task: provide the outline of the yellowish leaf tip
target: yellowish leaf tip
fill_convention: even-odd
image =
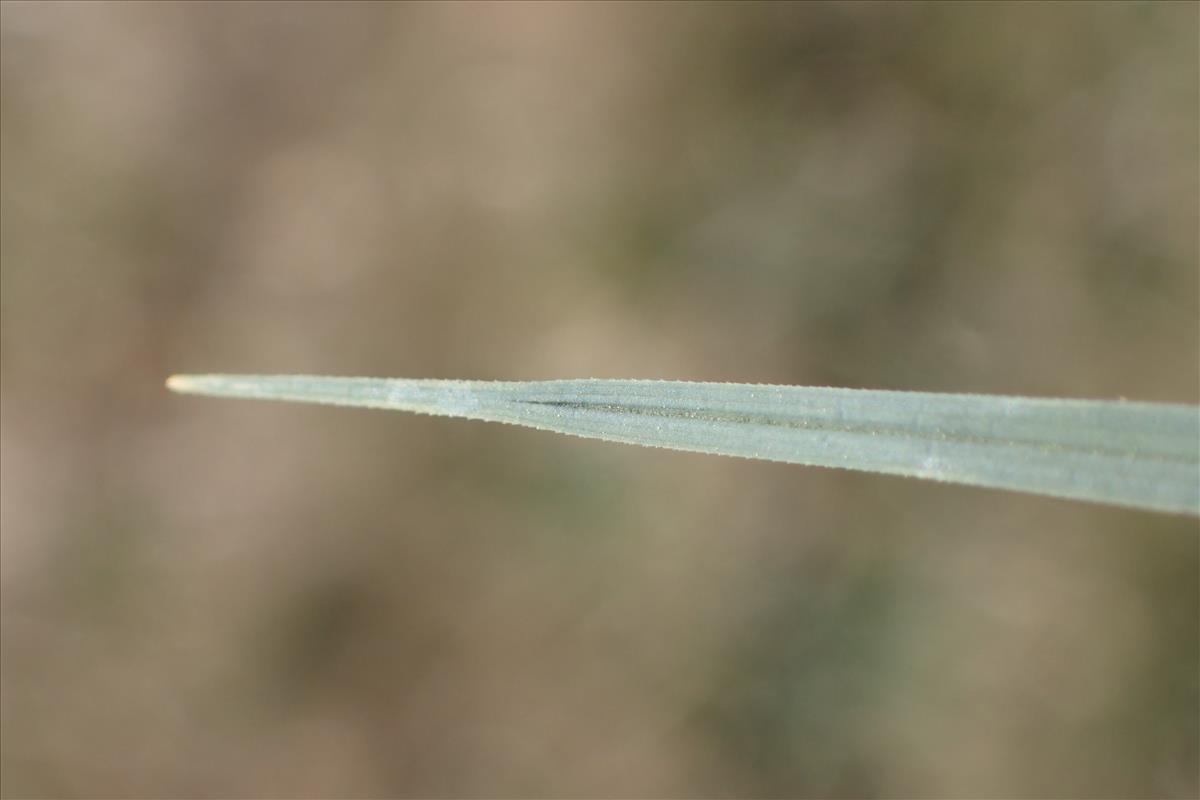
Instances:
[[[187,375],[171,375],[166,380],[165,385],[169,390],[177,392],[186,392],[190,387],[190,381]]]

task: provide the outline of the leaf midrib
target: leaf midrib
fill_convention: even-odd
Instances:
[[[518,404],[561,408],[579,411],[596,411],[617,414],[631,414],[669,419],[682,419],[730,424],[750,424],[768,427],[890,437],[900,439],[924,440],[931,439],[949,442],[994,447],[1016,446],[1049,453],[1068,453],[1091,454],[1115,458],[1127,458],[1136,453],[1126,449],[1087,446],[1005,437],[996,437],[950,432],[942,429],[914,430],[900,426],[873,425],[868,423],[837,423],[819,420],[790,419],[768,414],[761,415],[658,405],[651,406],[571,400],[540,400],[512,398]],[[1140,450],[1136,452],[1137,459],[1185,465],[1197,464],[1200,459]]]

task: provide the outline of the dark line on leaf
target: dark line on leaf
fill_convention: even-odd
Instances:
[[[519,404],[562,408],[577,411],[590,411],[735,424],[750,424],[798,430],[828,431],[834,433],[853,433],[920,440],[931,439],[957,443],[996,446],[1018,446],[1050,453],[1071,453],[1127,459],[1131,458],[1156,460],[1160,462],[1193,465],[1200,462],[1200,450],[1196,459],[1140,451],[1136,452],[1111,448],[1075,446],[1059,443],[952,433],[939,429],[916,431],[900,427],[845,424],[840,425],[823,421],[784,418],[771,415],[738,414],[732,412],[704,411],[675,407],[630,405],[572,400],[536,400],[516,398]]]

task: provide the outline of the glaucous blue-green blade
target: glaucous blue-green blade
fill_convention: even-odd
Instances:
[[[879,472],[1200,516],[1200,407],[1137,402],[1051,399],[741,384],[627,380],[564,380],[533,382],[504,382],[281,376],[198,375],[171,377],[167,385],[175,391],[206,395],[295,401],[389,409],[510,423],[585,437],[698,452]]]

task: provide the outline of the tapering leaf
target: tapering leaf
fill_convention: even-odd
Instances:
[[[1200,407],[1120,401],[1073,400],[740,384],[626,380],[566,380],[535,382],[497,382],[285,376],[196,375],[171,377],[167,386],[178,392],[378,408],[510,423],[581,436],[635,444],[819,466],[848,468],[1165,511],[1200,515]]]

